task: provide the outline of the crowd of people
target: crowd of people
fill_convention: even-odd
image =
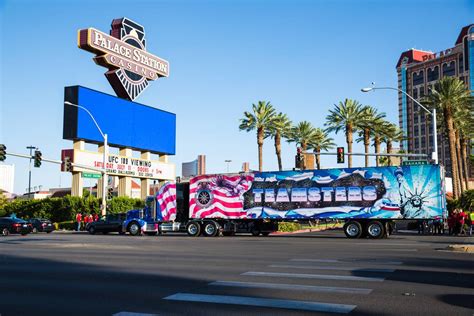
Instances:
[[[474,212],[467,213],[460,209],[456,209],[450,212],[446,221],[443,221],[442,218],[437,218],[433,220],[418,220],[418,234],[424,234],[426,233],[431,234],[435,234],[444,235],[447,230],[448,235],[460,236],[459,235],[465,236],[467,235],[471,236],[474,231]]]
[[[93,213],[85,214],[87,213],[78,212],[76,215],[75,219],[76,225],[76,231],[80,231],[84,229],[87,225],[89,223],[100,220],[98,214],[94,212]]]

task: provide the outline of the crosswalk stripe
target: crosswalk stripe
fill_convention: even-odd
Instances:
[[[355,305],[337,304],[317,302],[292,300],[274,299],[239,296],[213,295],[182,293],[178,293],[164,298],[166,300],[186,301],[222,304],[229,304],[253,306],[289,309],[333,313],[349,313],[358,306]]]
[[[346,271],[368,272],[390,273],[394,272],[396,270],[394,269],[370,268],[347,267],[321,266],[296,265],[284,265],[272,264],[274,265],[270,265],[267,267],[278,268],[304,269],[325,270]]]
[[[349,259],[345,260],[331,259],[311,259],[297,258],[295,259],[290,259],[290,261],[299,262],[311,262],[332,263],[368,263],[375,264],[396,265],[400,265],[404,263],[400,261],[389,261],[373,259],[374,260],[365,260]]]
[[[261,288],[270,289],[293,290],[299,290],[313,292],[340,293],[349,294],[368,294],[372,292],[372,289],[360,288],[333,287],[321,286],[305,285],[291,284],[269,283],[248,282],[228,281],[215,281],[207,285],[214,286],[239,287],[246,288]]]
[[[382,282],[386,278],[374,277],[361,277],[355,276],[333,275],[311,274],[284,273],[262,272],[249,271],[241,274],[241,275],[246,276],[258,276],[277,277],[300,278],[312,279],[335,280],[361,281],[372,282]]]

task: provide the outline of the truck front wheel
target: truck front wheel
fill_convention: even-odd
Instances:
[[[383,237],[385,234],[384,225],[382,225],[382,223],[378,221],[371,221],[367,226],[367,234],[370,238],[374,239],[378,239]]]
[[[128,230],[132,236],[135,236],[140,235],[141,231],[140,225],[136,222],[133,222],[129,225]]]
[[[186,230],[189,236],[194,237],[195,237],[199,236],[201,232],[201,228],[199,223],[197,222],[191,222],[187,224]]]
[[[359,222],[355,221],[348,221],[344,226],[344,232],[347,238],[359,238],[362,234],[362,226]]]

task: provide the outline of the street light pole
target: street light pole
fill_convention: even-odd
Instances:
[[[68,101],[63,102],[67,105],[73,106],[81,109],[85,111],[91,118],[102,137],[103,137],[104,141],[103,161],[102,170],[102,208],[101,215],[104,216],[106,215],[106,189],[108,182],[108,176],[106,170],[106,163],[108,152],[108,135],[103,133],[97,122],[93,116],[88,109],[82,106],[72,103]]]
[[[435,162],[435,164],[438,164],[438,152],[437,131],[436,108],[433,108],[432,111],[429,110],[418,101],[404,91],[400,89],[391,87],[368,87],[366,88],[362,88],[361,91],[364,92],[369,92],[373,90],[380,90],[384,89],[395,90],[404,94],[405,95],[424,110],[433,117],[433,141],[434,139],[433,145],[433,149],[432,158]]]
[[[31,199],[31,169],[32,151],[33,149],[37,149],[36,148],[35,146],[27,146],[26,148],[30,150],[29,167],[29,178],[28,195],[28,199]]]

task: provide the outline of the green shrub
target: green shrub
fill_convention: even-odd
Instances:
[[[71,230],[75,230],[77,226],[77,224],[73,221],[66,221],[62,222],[54,223],[55,227],[56,230],[60,229]]]
[[[278,231],[281,232],[291,232],[296,231],[301,229],[301,224],[294,222],[281,222],[279,223],[278,224]]]
[[[74,197],[69,195],[61,198],[49,198],[38,200],[29,200],[17,199],[10,202],[0,203],[0,216],[9,216],[13,214],[20,218],[26,219],[33,218],[47,218],[54,222],[65,222],[73,220],[78,212],[89,214],[94,213],[100,214],[100,199],[91,196],[85,197]],[[107,213],[116,213],[125,212],[132,209],[143,208],[144,204],[143,200],[124,197],[116,197],[107,202]]]
[[[474,190],[467,190],[463,192],[459,200],[459,207],[460,207],[465,211],[471,212],[474,211]]]

